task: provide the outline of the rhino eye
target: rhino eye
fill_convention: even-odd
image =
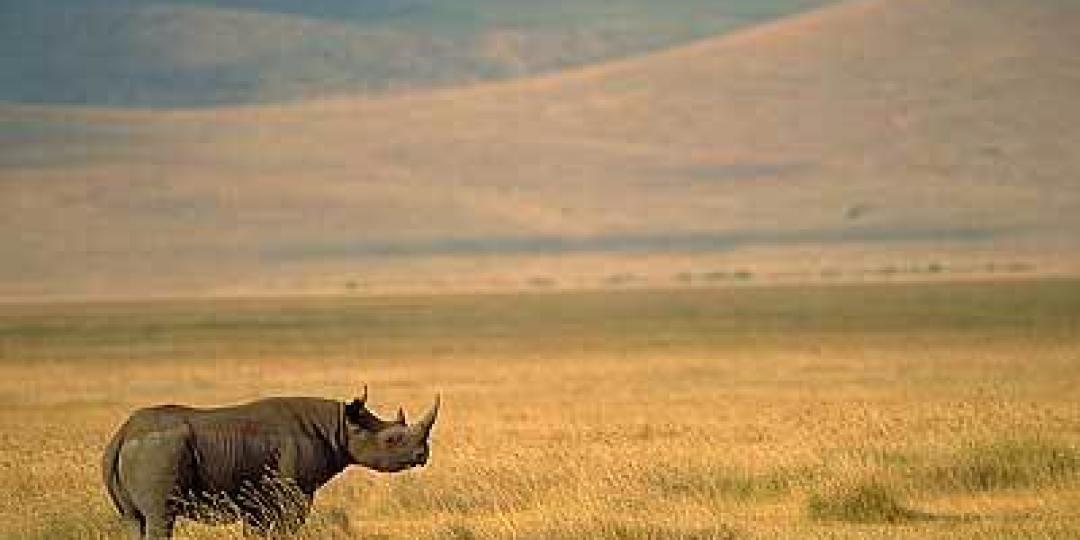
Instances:
[[[386,440],[388,445],[394,446],[398,446],[402,444],[404,440],[404,436],[401,434],[395,434],[388,436]]]

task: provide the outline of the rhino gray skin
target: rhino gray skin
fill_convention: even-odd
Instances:
[[[383,421],[366,409],[366,386],[362,397],[348,403],[312,397],[282,397],[265,399],[232,407],[201,409],[172,405],[139,409],[123,424],[106,447],[103,460],[104,480],[109,494],[133,539],[170,539],[177,516],[207,520],[206,503],[227,501],[234,515],[213,515],[216,521],[243,519],[245,532],[263,535],[295,532],[307,516],[316,490],[351,464],[383,472],[395,472],[426,464],[429,454],[428,439],[439,409],[438,395],[433,407],[416,424],[408,425],[400,408],[396,421]],[[293,496],[279,497],[283,485]]]

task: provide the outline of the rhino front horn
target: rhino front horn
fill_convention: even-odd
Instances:
[[[421,419],[417,422],[416,426],[420,434],[424,437],[428,437],[437,417],[441,402],[441,396],[437,394],[433,405]]]

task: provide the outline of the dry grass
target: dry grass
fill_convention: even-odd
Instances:
[[[707,539],[758,538],[1071,538],[1080,531],[1080,412],[1074,390],[1080,382],[1080,308],[1078,283],[1062,282],[1001,285],[856,287],[670,293],[658,292],[389,300],[335,304],[333,300],[259,303],[31,308],[4,308],[0,323],[0,538],[113,538],[121,531],[99,480],[99,454],[109,434],[132,408],[152,403],[226,404],[274,393],[348,397],[367,381],[375,408],[388,414],[397,403],[418,412],[436,390],[444,393],[446,407],[434,434],[433,460],[426,469],[389,476],[351,469],[324,488],[301,538],[504,538]],[[337,313],[364,335],[366,323],[393,337],[358,346],[341,330],[338,341],[321,333]],[[239,538],[239,527],[206,527],[185,522],[179,530],[182,538]],[[278,350],[244,345],[244,334],[278,335]],[[42,320],[59,321],[63,311],[67,329],[38,342]],[[126,339],[89,348],[90,326]],[[186,324],[202,310],[217,313],[221,327]],[[132,321],[155,321],[157,332],[146,333]],[[466,340],[452,347],[439,328]],[[267,327],[243,326],[240,321],[262,320]],[[304,334],[323,341],[304,347]],[[95,357],[78,358],[77,350],[93,351]]]

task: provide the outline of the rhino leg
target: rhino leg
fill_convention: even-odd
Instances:
[[[296,490],[287,493],[279,492],[273,492],[263,500],[259,506],[244,509],[243,517],[245,537],[271,538],[286,537],[295,534],[305,523],[313,502],[313,496]]]
[[[125,528],[128,532],[129,537],[133,540],[142,540],[144,534],[143,523],[141,517],[135,516],[123,515],[122,520]]]
[[[184,489],[191,474],[191,457],[187,442],[188,436],[186,427],[179,427],[174,429],[146,434],[126,441],[120,452],[119,467],[119,477],[126,490],[135,509],[141,517],[142,532],[145,539],[171,539],[176,516],[175,499]]]
[[[147,519],[145,530],[145,540],[167,540],[172,538],[175,520],[175,517],[167,516],[153,516]]]
[[[130,538],[134,540],[141,540],[144,534],[143,521],[142,516],[125,492],[123,496],[116,499],[117,505],[121,520]]]

